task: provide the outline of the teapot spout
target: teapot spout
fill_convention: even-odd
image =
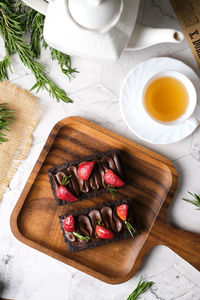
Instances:
[[[179,31],[174,29],[162,28],[154,28],[148,27],[138,23],[136,23],[131,37],[127,46],[126,50],[139,50],[156,44],[163,43],[179,43],[183,41],[184,37],[183,33]]]

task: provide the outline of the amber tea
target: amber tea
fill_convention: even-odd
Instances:
[[[168,122],[176,120],[184,114],[187,108],[189,100],[188,93],[185,87],[179,80],[172,77],[166,77],[161,77],[154,80],[149,84],[146,90],[144,97],[144,102],[146,109],[151,116],[159,121]]]

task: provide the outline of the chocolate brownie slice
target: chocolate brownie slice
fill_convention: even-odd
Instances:
[[[63,222],[68,215],[60,215],[59,219],[62,230],[63,236],[67,247],[68,253],[96,247],[110,243],[116,241],[131,238],[131,235],[126,227],[125,222],[121,220],[118,216],[116,212],[116,208],[122,204],[127,204],[128,208],[127,221],[132,225],[134,229],[133,236],[137,235],[139,232],[136,225],[136,221],[133,208],[132,199],[126,198],[118,201],[111,202],[91,208],[75,211],[70,214],[74,217],[75,225],[75,231],[82,236],[89,237],[89,240],[82,240],[73,235],[73,233],[65,231],[63,226]],[[96,231],[96,226],[99,220],[101,222],[102,226],[110,230],[114,233],[114,239],[101,239],[97,236]]]
[[[107,186],[104,181],[104,175],[107,169],[111,169],[120,179],[125,180],[123,170],[120,161],[120,153],[118,149],[114,149],[106,152],[100,152],[94,155],[81,158],[82,159],[67,162],[56,166],[48,170],[48,174],[51,186],[55,199],[59,205],[64,205],[69,202],[62,200],[57,197],[57,190],[62,183],[62,178],[65,176],[70,176],[70,179],[67,188],[76,198],[77,196],[77,201],[90,198],[104,192],[108,192]],[[95,161],[95,164],[89,179],[85,181],[81,179],[78,175],[78,167],[80,163],[89,161]]]

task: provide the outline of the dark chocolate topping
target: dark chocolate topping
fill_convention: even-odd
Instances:
[[[66,232],[65,230],[65,234],[67,238],[70,242],[74,242],[75,241],[75,237],[72,232]]]
[[[99,210],[95,209],[91,211],[88,215],[90,217],[93,229],[94,228],[96,228],[97,222],[98,219],[102,225],[103,226],[105,225],[102,222],[102,218]],[[93,232],[92,238],[94,239],[98,239],[98,237],[95,230]]]
[[[75,195],[77,196],[81,193],[86,193],[90,191],[95,191],[101,188],[106,188],[106,186],[104,182],[104,176],[105,172],[109,169],[112,169],[115,174],[122,178],[123,174],[119,160],[117,154],[114,152],[109,155],[106,155],[102,158],[98,160],[95,160],[95,165],[93,169],[89,179],[87,181],[83,181],[78,175],[78,165],[76,166],[69,166],[64,170],[60,171],[53,175],[54,182],[56,191],[61,183],[62,185],[62,180],[63,176],[71,176],[70,181],[68,185],[69,190]]]
[[[122,229],[122,224],[123,224],[121,220],[115,213],[115,209],[111,209],[110,207],[103,207],[101,210],[101,212],[103,220],[104,223],[107,228],[115,232],[120,232]]]
[[[82,250],[94,248],[98,246],[105,245],[112,242],[126,239],[131,237],[131,236],[124,223],[116,214],[116,207],[122,204],[127,204],[129,208],[128,210],[127,221],[132,224],[135,229],[134,236],[138,234],[139,232],[137,228],[134,212],[132,200],[133,199],[125,198],[120,200],[102,204],[95,207],[86,208],[75,211],[71,213],[75,220],[76,231],[79,230],[78,233],[82,233],[79,227],[79,222],[78,218],[84,216],[88,217],[90,221],[93,231],[89,241],[85,241],[83,242],[75,238],[75,240],[71,242],[67,237],[66,233],[63,227],[63,220],[68,216],[67,214],[59,216],[59,218],[63,234],[67,247],[69,253]],[[110,212],[109,208],[111,208],[113,212],[111,221],[107,221],[113,224],[108,226],[115,226],[110,228],[114,233],[114,239],[101,239],[97,237],[95,233],[96,229],[97,219],[102,221],[102,226],[106,227],[103,221],[103,216],[107,218],[106,216]],[[85,224],[85,219],[81,221],[81,225]],[[85,226],[88,233],[87,225],[87,220]],[[113,229],[116,225],[116,232]]]
[[[55,176],[55,178],[59,185],[63,184],[62,183],[62,179],[65,175],[66,174],[62,172],[58,172]]]
[[[123,225],[123,221],[115,214],[114,216],[115,210],[115,208],[110,208],[112,207],[104,206],[100,211],[96,209],[90,211],[90,212],[87,217],[86,215],[81,215],[75,218],[75,221],[76,231],[80,234],[86,237],[90,237],[90,240],[94,241],[99,239],[96,234],[96,229],[97,221],[100,221],[101,225],[117,233],[121,232]],[[65,235],[70,242],[75,242],[86,243],[89,241],[82,240],[76,237],[72,238],[69,234],[69,233]]]
[[[87,236],[92,236],[93,230],[89,217],[84,215],[82,215],[78,217],[79,226],[80,232],[81,230],[82,235]]]

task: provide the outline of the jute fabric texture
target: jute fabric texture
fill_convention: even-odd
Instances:
[[[10,131],[6,133],[7,142],[0,144],[0,199],[1,199],[10,181],[17,169],[19,165],[26,157],[30,149],[32,142],[32,134],[35,127],[40,117],[41,113],[40,107],[37,103],[37,98],[27,91],[16,86],[6,81],[5,81],[0,84],[0,103],[7,103],[7,109],[15,111],[13,121],[10,125]]]

